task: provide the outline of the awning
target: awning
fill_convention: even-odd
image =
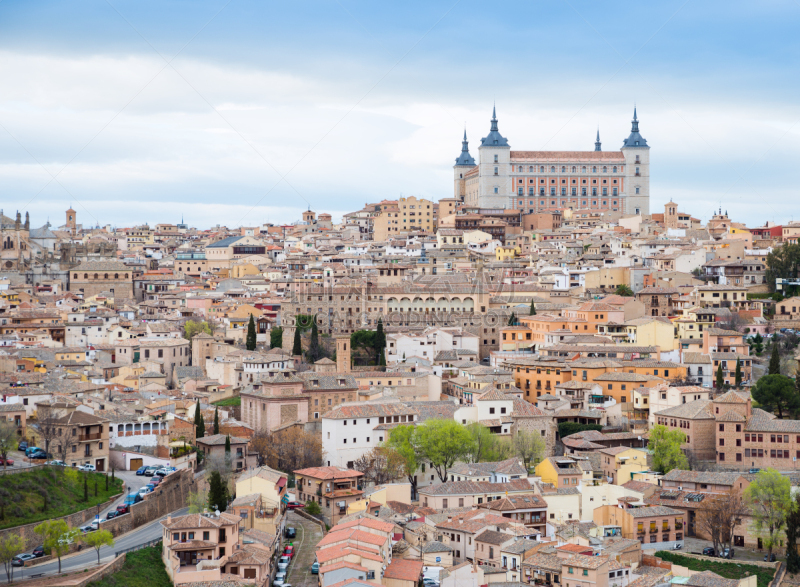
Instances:
[[[283,477],[281,477],[277,483],[277,487],[281,488],[285,486],[287,482],[287,479]]]
[[[282,497],[281,502],[281,503],[285,504],[289,502],[289,499],[288,494],[286,494]]]

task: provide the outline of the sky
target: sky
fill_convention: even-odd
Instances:
[[[128,226],[181,221],[200,228],[294,222],[306,208],[340,217],[371,202],[411,195],[434,200],[453,196],[453,166],[466,127],[472,156],[488,130],[492,107],[496,102],[500,130],[515,150],[592,150],[598,127],[604,150],[619,149],[637,105],[641,132],[651,147],[651,211],[658,213],[671,198],[684,211],[706,221],[720,206],[736,220],[752,225],[800,218],[800,199],[794,180],[800,151],[799,2],[667,0],[659,2],[528,1],[495,3],[469,0],[382,2],[375,1],[119,0],[49,1],[0,0],[0,206],[6,215],[29,211],[32,226],[64,224],[64,211],[71,205],[84,225]]]

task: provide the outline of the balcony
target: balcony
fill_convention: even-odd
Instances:
[[[102,433],[90,433],[88,434],[83,434],[78,436],[79,442],[87,442],[96,440],[100,440],[102,437]]]
[[[92,450],[88,449],[84,451],[83,456],[86,457],[91,457],[93,454]]]

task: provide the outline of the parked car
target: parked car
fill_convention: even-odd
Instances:
[[[106,520],[110,520],[115,518],[121,514],[118,511],[114,510],[108,512],[106,516]]]
[[[116,510],[119,516],[120,515],[121,515],[129,513],[130,509],[129,505],[125,503],[124,503],[117,506]]]
[[[734,549],[732,548],[726,548],[718,555],[722,558],[729,559],[733,559],[734,557]]]
[[[286,579],[286,575],[287,575],[286,571],[281,571],[277,573],[275,577],[275,581],[285,581]]]
[[[12,559],[12,566],[17,567],[23,567],[27,561],[37,558],[33,555],[28,553],[24,553],[16,556]]]
[[[44,556],[44,547],[42,546],[37,546],[32,550],[32,554],[37,558]]]
[[[52,453],[48,453],[41,449],[33,450],[29,456],[29,459],[52,459],[53,457]]]
[[[169,475],[172,471],[165,467],[158,469],[155,474],[161,477],[165,477]]]
[[[125,497],[124,504],[130,506],[141,501],[142,501],[142,497],[136,492],[132,492]]]
[[[157,486],[158,485],[154,484],[151,483],[144,487],[147,489],[147,493],[151,493],[154,492]]]
[[[86,464],[77,467],[79,471],[89,472],[94,472],[97,470],[96,469],[95,465],[90,464],[86,463]]]
[[[98,524],[97,526],[95,522],[92,523],[87,525],[80,528],[81,533],[86,534],[92,532],[93,532],[99,529],[99,525]]]
[[[673,545],[672,549],[674,550],[678,550],[682,549],[683,544],[679,542],[677,542]]]
[[[9,458],[3,459],[3,457],[0,457],[0,466],[13,466],[14,464],[14,460]]]
[[[294,501],[287,503],[286,507],[291,510],[305,507],[305,504],[302,503],[297,501]]]
[[[285,556],[289,557],[290,561],[293,557],[294,552],[293,549],[293,545],[289,545],[285,547],[284,556]]]
[[[285,535],[286,537],[291,539],[296,538],[296,529],[293,527],[286,527],[285,530]]]
[[[278,563],[278,570],[284,570],[288,568],[290,562],[290,558],[286,556],[281,556]]]
[[[52,460],[47,463],[49,465],[66,467],[67,465],[64,461],[60,460]]]
[[[287,585],[285,582],[286,577],[285,576],[279,580],[276,575],[276,579],[273,582],[273,587],[287,587]]]
[[[28,447],[28,442],[26,441],[21,441],[18,445],[18,450],[22,451],[26,451]]]
[[[773,553],[764,556],[764,561],[772,562],[776,562],[777,558],[775,553]]]
[[[716,552],[714,548],[712,547],[707,547],[703,549],[702,554],[706,556],[716,556]]]
[[[749,468],[749,473],[752,474],[756,474],[760,472],[760,468],[751,468],[750,470]]]
[[[161,468],[160,466],[154,465],[150,465],[152,466],[147,466],[143,474],[146,476],[153,476],[157,470]]]
[[[318,574],[320,566],[318,562],[314,562],[311,566],[311,573],[314,574]]]
[[[150,482],[151,485],[157,486],[162,482],[162,478],[154,475]]]
[[[143,476],[148,467],[146,466],[141,466],[143,467],[138,468],[136,472],[136,475],[139,476]]]
[[[149,486],[144,486],[140,488],[138,492],[142,497],[147,494],[151,492],[150,486],[148,485]]]

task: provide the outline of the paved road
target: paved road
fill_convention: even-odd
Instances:
[[[166,516],[116,539],[114,547],[102,547],[100,551],[100,558],[103,563],[108,562],[114,558],[115,552],[131,548],[162,537],[163,533],[160,521],[166,519]],[[62,571],[73,571],[97,565],[97,552],[91,548],[87,551],[85,546],[83,551],[62,560]],[[58,574],[58,561],[54,561],[22,569],[16,569],[15,576],[19,573],[21,579],[23,575],[29,577],[42,574],[48,575]],[[183,508],[169,514],[175,516],[188,514],[188,508]]]
[[[286,526],[297,528],[297,538],[292,541],[297,552],[289,568],[288,580],[292,587],[318,587],[318,575],[311,574],[310,568],[315,559],[316,546],[322,538],[322,533],[320,526],[300,516],[293,511],[288,514]]]
[[[683,549],[674,552],[678,554],[685,552],[701,554],[704,548],[709,547],[714,547],[711,541],[690,537],[685,537]],[[734,547],[735,561],[763,561],[766,551],[761,551],[739,547]],[[779,556],[777,560],[783,560],[783,556]],[[646,545],[644,545],[643,549],[646,549]]]

